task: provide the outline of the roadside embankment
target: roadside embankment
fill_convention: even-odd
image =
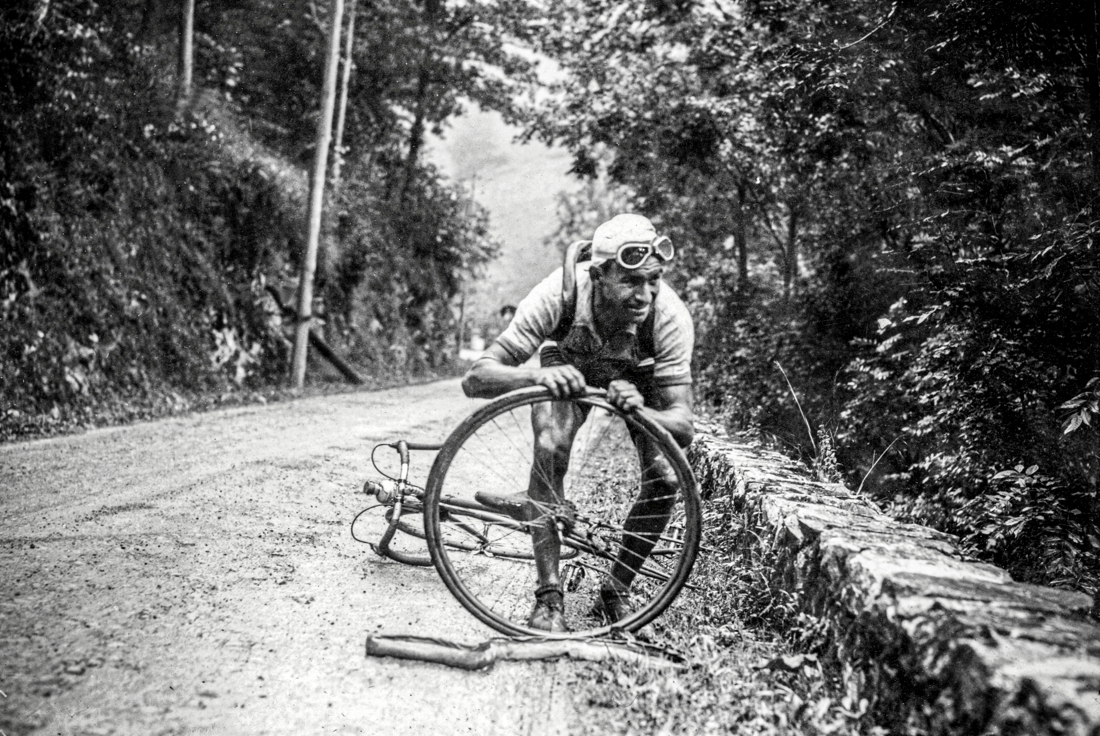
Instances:
[[[1082,594],[1014,582],[1002,568],[965,559],[953,537],[922,526],[900,523],[880,512],[873,503],[840,485],[815,482],[798,464],[779,454],[734,441],[699,434],[688,452],[705,497],[727,496],[741,523],[733,544],[766,567],[772,595],[789,599],[807,629],[800,634],[835,664],[849,688],[870,701],[877,722],[899,733],[911,729],[939,734],[999,733],[1100,735],[1100,627],[1087,614],[1094,601]]]

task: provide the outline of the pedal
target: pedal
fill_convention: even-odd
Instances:
[[[580,589],[585,577],[585,568],[578,565],[566,563],[563,567],[561,575],[561,584],[565,592],[573,593]]]

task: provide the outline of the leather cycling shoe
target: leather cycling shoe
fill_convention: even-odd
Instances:
[[[605,582],[600,588],[600,600],[602,611],[608,622],[612,624],[617,623],[632,614],[629,590],[620,588],[614,585]]]
[[[535,592],[536,603],[527,623],[530,628],[556,633],[563,633],[568,631],[564,616],[564,597],[561,588],[556,585],[549,585],[538,588]]]

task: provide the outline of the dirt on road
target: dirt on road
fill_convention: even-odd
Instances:
[[[489,673],[469,673],[430,664],[370,659],[363,653],[367,634],[431,634],[473,643],[493,635],[453,601],[433,569],[411,568],[378,558],[351,537],[348,524],[370,502],[358,489],[374,473],[367,458],[374,443],[399,437],[438,442],[477,404],[462,397],[456,380],[394,390],[324,397],[203,414],[28,443],[0,446],[0,732],[7,734],[321,734],[565,734],[571,714],[564,686],[571,664],[500,663]],[[355,531],[377,538],[383,528],[375,514]],[[426,478],[431,456],[418,459],[413,476]]]

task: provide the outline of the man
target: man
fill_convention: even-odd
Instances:
[[[520,303],[511,323],[463,378],[463,388],[468,397],[491,398],[517,388],[544,385],[556,400],[581,395],[588,384],[607,389],[607,401],[626,413],[646,405],[654,418],[684,447],[693,437],[691,357],[694,338],[693,322],[682,301],[661,278],[675,251],[667,237],[659,237],[649,219],[635,214],[620,214],[599,226],[592,237],[591,261],[577,264],[576,307],[571,326],[564,337],[554,334],[565,311],[560,268],[543,281]],[[669,518],[668,485],[676,483],[673,471],[645,437],[633,436],[642,467],[647,469],[639,496],[624,525],[625,533],[619,557],[601,587],[601,607],[612,623],[630,615],[629,588]],[[574,437],[586,418],[582,408],[571,402],[537,404],[531,418],[535,436],[535,457],[528,491],[511,496],[477,495],[484,504],[522,517],[535,504],[560,508],[565,501],[562,486]],[[554,632],[565,631],[563,593],[559,578],[560,540],[555,526],[548,522],[532,528],[538,582],[535,605],[528,621],[529,627]],[[539,367],[523,365],[542,346]],[[556,344],[546,341],[553,335],[560,338]]]

